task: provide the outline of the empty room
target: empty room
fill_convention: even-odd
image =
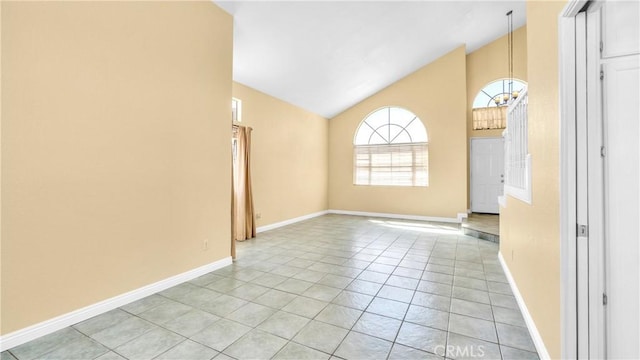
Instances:
[[[226,359],[640,359],[640,30],[640,2],[589,0],[415,1],[0,1],[0,360],[65,359],[152,359],[195,360]]]

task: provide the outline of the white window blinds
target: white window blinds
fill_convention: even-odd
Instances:
[[[379,185],[402,186],[428,186],[428,147],[427,143],[406,143],[402,144],[360,145],[354,146],[354,184],[359,185]]]
[[[484,108],[475,108],[472,110],[473,130],[492,129],[501,129],[506,128],[506,107],[486,107]]]

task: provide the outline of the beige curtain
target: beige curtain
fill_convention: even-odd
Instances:
[[[234,126],[233,137],[233,143],[234,149],[233,153],[232,192],[232,255],[235,259],[235,240],[241,241],[255,237],[256,229],[254,219],[254,213],[251,182],[251,166],[250,162],[251,154],[251,128],[242,126]]]
[[[506,114],[507,106],[502,106],[500,107],[496,107],[476,108],[472,110],[473,120],[473,130],[492,129],[501,129],[506,128]]]

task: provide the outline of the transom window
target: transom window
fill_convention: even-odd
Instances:
[[[492,82],[479,91],[474,100],[472,113],[473,117],[473,130],[494,129],[505,129],[507,124],[506,115],[506,106],[516,99],[526,86],[526,83],[520,80],[512,79],[500,79]]]
[[[422,186],[428,186],[428,138],[426,128],[420,119],[412,112],[403,108],[390,106],[379,109],[371,113],[362,121],[357,130],[354,139],[354,185]]]
[[[236,98],[232,98],[232,123],[242,122],[242,102],[241,100]]]

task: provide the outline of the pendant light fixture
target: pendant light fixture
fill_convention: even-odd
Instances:
[[[519,91],[514,91],[513,86],[513,40],[513,11],[511,10],[506,13],[507,18],[508,32],[507,36],[508,46],[508,81],[506,89],[503,87],[503,94],[495,97],[494,100],[496,106],[504,106],[508,105],[510,101],[515,100],[519,95]]]

